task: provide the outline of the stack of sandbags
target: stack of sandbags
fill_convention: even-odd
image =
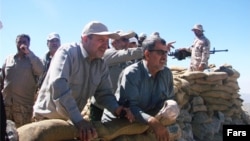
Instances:
[[[181,68],[177,69],[179,67],[170,68],[173,73],[174,81],[174,87],[175,97],[181,109],[181,113],[177,120],[182,129],[182,139],[189,140],[222,140],[222,128],[223,124],[250,124],[249,120],[244,118],[249,118],[241,108],[243,100],[240,97],[239,91],[240,87],[238,85],[237,80],[240,76],[240,73],[234,69],[229,65],[223,65],[222,67],[210,69],[210,71],[202,72],[190,72],[185,69]]]

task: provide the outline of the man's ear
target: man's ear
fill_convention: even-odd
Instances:
[[[88,37],[86,36],[88,35],[82,35],[81,38],[83,42],[86,42]]]
[[[148,58],[150,56],[150,52],[147,50],[145,50],[144,53],[145,58]]]

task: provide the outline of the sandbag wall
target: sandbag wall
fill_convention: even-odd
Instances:
[[[215,72],[191,72],[187,71],[187,69],[179,67],[170,67],[173,74],[174,80],[174,91],[176,100],[180,106],[181,112],[180,116],[178,118],[177,122],[180,126],[182,130],[182,137],[177,141],[222,141],[222,128],[224,124],[236,125],[239,124],[250,124],[249,115],[242,108],[242,103],[243,101],[240,96],[239,92],[240,86],[239,88],[237,80],[240,76],[240,73],[231,67],[226,69]]]

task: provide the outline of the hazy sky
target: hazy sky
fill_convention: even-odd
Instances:
[[[15,40],[17,35],[23,33],[29,34],[31,38],[31,50],[38,56],[42,58],[47,50],[46,41],[47,35],[51,32],[58,32],[61,36],[62,43],[69,42],[79,42],[82,29],[85,24],[93,20],[101,21],[108,26],[110,31],[122,30],[127,31],[132,30],[139,34],[143,32],[149,35],[153,32],[158,31],[162,37],[169,41],[176,41],[175,48],[187,47],[191,45],[194,39],[194,35],[191,29],[194,24],[198,23],[202,24],[205,30],[205,34],[211,43],[211,49],[215,48],[218,50],[228,49],[230,51],[213,54],[210,57],[209,63],[218,66],[222,65],[226,63],[232,65],[241,75],[238,81],[240,88],[240,93],[250,93],[250,66],[247,62],[250,58],[250,6],[250,0],[170,0],[126,0],[122,1],[116,0],[28,0],[0,0],[0,19],[3,23],[3,27],[0,32],[0,64],[3,64],[5,58],[10,54],[16,53],[16,49]],[[168,66],[179,66],[188,67],[190,60],[188,59],[181,61],[169,57],[168,62]]]

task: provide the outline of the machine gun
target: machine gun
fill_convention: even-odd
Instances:
[[[182,60],[186,58],[186,57],[190,57],[191,56],[191,52],[189,52],[185,50],[179,50],[177,49],[173,52],[171,52],[167,55],[170,56],[175,56],[173,57],[179,59],[177,60]],[[221,50],[215,50],[215,48],[212,49],[214,50],[210,50],[210,54],[215,54],[215,52],[227,52],[228,50],[229,49]]]

